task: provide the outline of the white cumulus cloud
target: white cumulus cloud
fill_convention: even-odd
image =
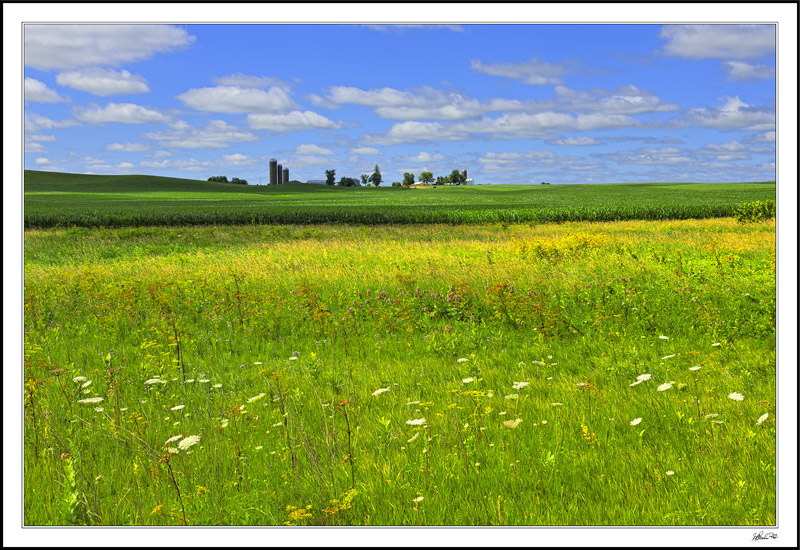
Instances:
[[[672,56],[694,59],[707,59],[711,58],[738,59],[758,57],[775,52],[775,25],[742,25],[714,24],[712,25],[665,25],[658,36],[667,41],[663,47],[663,53]]]
[[[27,24],[24,28],[24,45],[25,65],[37,69],[46,70],[57,69],[61,70],[93,66],[117,66],[122,63],[137,61],[150,58],[156,53],[169,52],[189,45],[196,39],[183,29],[173,25],[98,25],[94,24],[44,25]]]
[[[284,88],[274,87],[265,90],[235,86],[218,86],[204,88],[192,89],[175,97],[187,106],[201,111],[225,113],[265,113],[286,110],[298,107]]]
[[[136,124],[164,122],[168,120],[167,116],[156,110],[129,103],[109,103],[103,107],[95,105],[91,105],[87,107],[78,107],[73,110],[74,116],[78,119],[93,124],[118,123]]]
[[[369,147],[363,146],[365,147],[356,147],[350,150],[351,155],[370,156],[381,156],[384,154],[379,150],[373,147]]]
[[[33,78],[25,77],[24,82],[24,99],[26,102],[47,103],[56,103],[69,101],[67,98],[63,97],[54,90],[48,87],[45,83]]]
[[[186,124],[175,124],[171,130],[147,133],[144,137],[158,142],[164,147],[189,148],[228,148],[232,142],[255,142],[259,138],[254,134],[220,120],[211,120],[205,128],[199,129]]]
[[[745,62],[737,61],[727,61],[723,63],[723,69],[727,76],[727,80],[732,81],[750,82],[760,80],[768,80],[775,77],[775,68],[771,66],[761,64],[757,65],[752,65]]]
[[[275,87],[287,89],[291,87],[291,84],[279,78],[275,77],[248,75],[238,72],[233,74],[220,77],[212,77],[212,82],[219,86],[236,86],[244,88],[268,88]]]
[[[149,146],[144,144],[138,143],[110,143],[106,148],[107,151],[132,152],[139,152],[149,150],[150,148]]]
[[[470,68],[478,72],[494,76],[499,76],[517,80],[530,85],[544,85],[563,84],[562,76],[568,72],[566,66],[550,63],[532,56],[530,60],[524,62],[485,64],[479,60],[471,60]]]
[[[300,155],[335,155],[334,151],[326,148],[323,148],[313,144],[302,144],[297,146],[294,153]]]
[[[725,102],[719,107],[693,108],[670,120],[668,124],[674,127],[704,127],[725,130],[739,129],[761,132],[775,130],[775,114],[774,109],[763,107],[754,107],[745,103],[737,96],[720,98]]]
[[[310,111],[300,111],[296,110],[289,113],[283,114],[250,114],[246,117],[251,128],[259,130],[264,130],[276,132],[285,132],[309,130],[322,129],[337,129],[341,127],[341,124],[333,121],[317,113]]]
[[[104,97],[114,95],[146,93],[150,91],[147,81],[141,76],[133,74],[126,70],[117,71],[112,69],[91,68],[59,73],[55,78],[59,85],[75,89]]]

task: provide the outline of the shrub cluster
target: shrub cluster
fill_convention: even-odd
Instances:
[[[249,183],[244,179],[240,179],[236,177],[229,181],[226,176],[213,176],[209,177],[207,181],[211,182],[230,183],[246,185]]]
[[[734,218],[740,223],[753,223],[773,219],[775,216],[776,210],[775,201],[771,200],[762,201],[749,202],[740,204],[734,211]]]

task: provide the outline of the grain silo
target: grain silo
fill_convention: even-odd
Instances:
[[[282,176],[283,176],[282,166],[281,164],[277,164],[277,184],[282,184],[283,182]]]
[[[286,167],[284,167],[283,170],[282,182],[284,183],[288,183],[289,181],[289,169]]]
[[[274,157],[269,160],[269,185],[275,185],[278,183],[277,168],[277,161]]]
[[[465,181],[466,181],[468,176],[467,175],[467,170],[465,169],[463,169],[461,173],[462,173],[462,180]]]

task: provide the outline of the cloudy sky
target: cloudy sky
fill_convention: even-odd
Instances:
[[[252,184],[265,183],[270,156],[289,167],[292,179],[323,179],[325,169],[336,169],[337,176],[370,173],[378,163],[387,183],[401,180],[403,172],[446,174],[455,168],[468,170],[477,183],[575,183],[653,181],[759,181],[775,179],[775,27],[771,25],[204,25],[25,25],[24,30],[24,73],[25,169],[100,174],[147,174],[204,179],[214,175],[245,178]]]

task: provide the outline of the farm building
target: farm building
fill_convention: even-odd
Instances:
[[[322,179],[323,180],[317,179],[313,180],[307,180],[307,182],[305,183],[312,184],[326,184],[326,180]]]

